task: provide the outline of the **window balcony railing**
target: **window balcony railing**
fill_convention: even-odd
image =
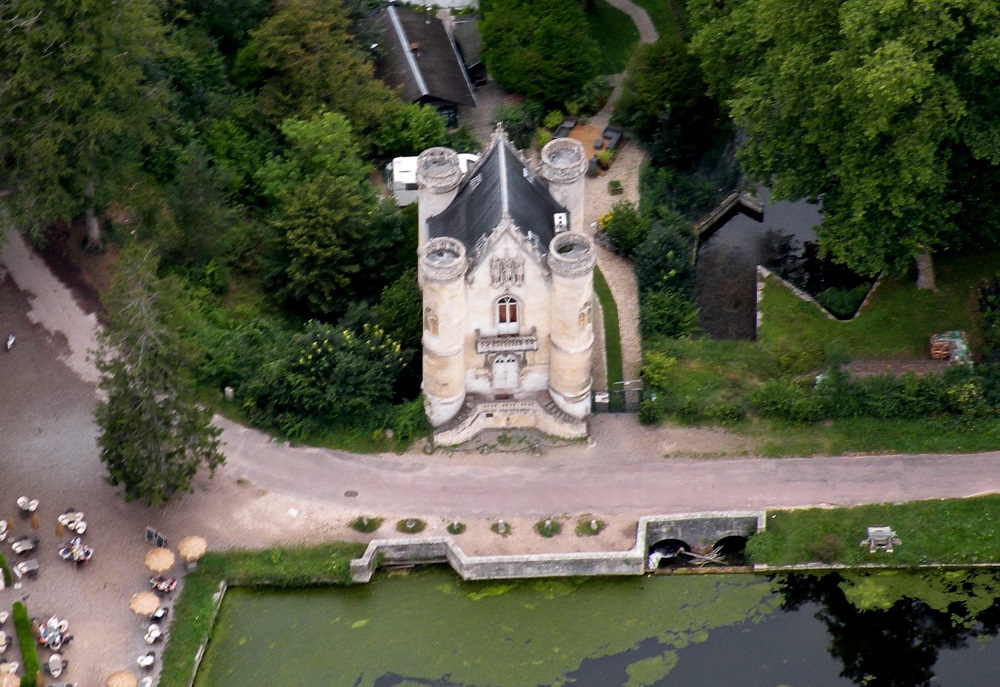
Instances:
[[[503,352],[533,351],[538,350],[538,339],[534,326],[528,334],[489,336],[483,336],[477,329],[476,348],[476,353],[481,354]]]

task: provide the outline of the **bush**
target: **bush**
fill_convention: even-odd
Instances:
[[[587,81],[574,99],[566,104],[569,111],[572,103],[572,109],[583,115],[593,115],[600,111],[606,104],[613,90],[613,83],[605,76],[598,75]]]
[[[770,348],[769,352],[773,355],[779,370],[787,374],[803,374],[816,371],[822,366],[825,357],[822,345],[818,340],[810,337],[801,336],[792,339],[782,338],[776,341]]]
[[[512,532],[512,526],[501,519],[500,521],[493,523],[490,528],[492,532],[503,537],[509,536]]]
[[[396,524],[396,530],[401,533],[412,534],[420,533],[426,529],[427,523],[420,519],[409,518],[407,519],[399,520]]]
[[[396,443],[402,445],[408,445],[418,437],[427,434],[431,429],[424,409],[422,396],[410,402],[401,404],[393,407],[391,425]]]
[[[639,246],[648,236],[650,229],[650,220],[641,214],[635,204],[628,201],[618,201],[612,207],[610,211],[600,218],[599,223],[600,231],[610,240],[616,251],[625,256],[630,258]]]
[[[871,287],[866,283],[852,289],[829,288],[817,294],[816,299],[819,303],[838,319],[846,320],[851,318],[858,310]]]
[[[383,518],[363,516],[360,516],[349,523],[350,528],[361,533],[372,533],[379,529],[379,528],[385,520]]]
[[[694,237],[690,222],[678,213],[668,212],[662,217],[652,221],[647,236],[634,252],[633,263],[640,292],[668,287],[681,290],[693,296],[695,272],[693,259]]]
[[[467,528],[465,524],[458,521],[454,521],[449,523],[446,529],[450,534],[455,535],[459,535],[465,532]]]
[[[12,573],[4,556],[0,553],[0,573],[3,577],[4,586],[9,587],[13,582]]]
[[[523,149],[529,146],[531,136],[540,123],[541,113],[541,106],[534,102],[526,100],[516,104],[503,103],[496,107],[493,114],[494,124],[501,124],[515,146]]]
[[[681,291],[674,289],[663,289],[644,292],[640,299],[640,321],[642,336],[647,337],[664,336],[674,338],[694,335],[699,332],[697,307],[692,297]]]
[[[41,668],[37,651],[37,646],[25,604],[19,601],[13,603],[12,614],[22,657],[24,673],[20,684],[34,685]]]
[[[538,128],[535,133],[535,145],[540,151],[553,137],[552,133],[543,128]]]
[[[557,110],[553,110],[546,114],[543,120],[543,126],[550,131],[554,131],[561,124],[564,119],[563,113]]]
[[[605,529],[607,525],[603,520],[580,518],[577,522],[575,530],[577,536],[595,536],[599,534]]]
[[[801,424],[815,422],[822,416],[822,403],[803,385],[788,377],[781,377],[768,380],[754,391],[751,396],[751,406],[756,413],[762,417],[788,421]]]
[[[550,538],[559,534],[562,530],[562,525],[558,520],[550,519],[545,519],[537,522],[534,527],[536,533],[543,537]]]

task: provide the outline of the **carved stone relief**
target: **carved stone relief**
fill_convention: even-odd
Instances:
[[[490,266],[491,286],[497,288],[513,286],[521,286],[524,284],[525,272],[525,262],[523,257],[511,257],[506,255],[495,257],[491,260]]]
[[[578,329],[581,331],[585,329],[591,322],[592,312],[592,307],[589,301],[584,304],[579,313],[578,318]]]
[[[423,315],[424,315],[424,329],[432,335],[437,337],[438,333],[438,318],[431,307],[425,307]]]

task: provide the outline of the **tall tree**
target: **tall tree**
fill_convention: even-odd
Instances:
[[[106,398],[96,409],[101,460],[108,472],[107,480],[114,486],[122,486],[126,500],[141,500],[152,506],[163,506],[182,491],[193,492],[192,483],[201,468],[207,467],[212,474],[224,461],[218,437],[220,430],[211,424],[211,413],[196,404],[188,371],[194,367],[192,357],[172,323],[172,283],[156,278],[156,261],[149,252],[134,246],[123,251],[114,284],[107,298],[108,325],[99,335],[99,346],[93,357],[101,376],[99,385]]]
[[[366,290],[366,284],[382,282],[367,267],[374,269],[403,237],[400,223],[381,211],[377,194],[366,178],[372,169],[363,160],[348,121],[340,113],[325,113],[308,120],[287,120],[281,128],[289,146],[284,154],[270,159],[258,173],[261,184],[273,207],[270,222],[278,238],[273,258],[276,268],[275,279],[280,295],[298,305],[310,315],[327,317],[341,314],[351,298]]]
[[[373,68],[349,32],[350,18],[341,0],[300,0],[281,4],[276,12],[251,33],[251,41],[239,52],[234,69],[235,75],[247,85],[259,88],[257,104],[263,114],[275,125],[289,118],[307,119],[323,110],[336,111],[345,115],[357,132],[371,131],[383,118],[383,108],[397,102],[395,94],[373,76]]]
[[[958,182],[972,161],[994,179],[1000,159],[1000,127],[994,109],[1000,95],[1000,44],[996,37],[1000,8],[993,0],[874,0],[821,0],[805,3],[788,0],[692,0],[690,8],[697,32],[693,42],[714,93],[726,100],[736,121],[747,134],[740,155],[748,174],[771,185],[776,197],[822,199],[825,219],[818,231],[821,247],[835,258],[866,274],[918,258],[918,285],[933,287],[931,253],[959,241],[962,230],[978,229],[963,223],[967,204],[983,202]]]
[[[3,183],[15,223],[37,241],[53,221],[68,221],[82,214],[87,218],[89,244],[100,244],[99,214],[108,201],[123,197],[128,186],[134,183],[143,144],[149,139],[150,123],[163,106],[163,88],[147,79],[141,66],[163,47],[163,29],[152,0],[121,0],[114,2],[51,2],[47,0],[9,0],[0,4],[0,143]]]
[[[578,97],[581,89],[598,71],[599,50],[590,35],[583,9],[573,0],[483,0],[481,7],[483,18],[480,27],[483,45],[483,56],[491,74],[501,87],[557,106]]]

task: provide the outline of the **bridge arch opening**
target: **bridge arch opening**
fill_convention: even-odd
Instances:
[[[713,550],[726,559],[731,564],[743,564],[745,561],[745,554],[747,542],[747,536],[731,535],[722,538],[715,542],[713,546]]]
[[[648,569],[657,569],[685,565],[688,561],[688,557],[684,554],[691,551],[691,546],[685,541],[678,539],[663,539],[651,545],[648,552]]]

